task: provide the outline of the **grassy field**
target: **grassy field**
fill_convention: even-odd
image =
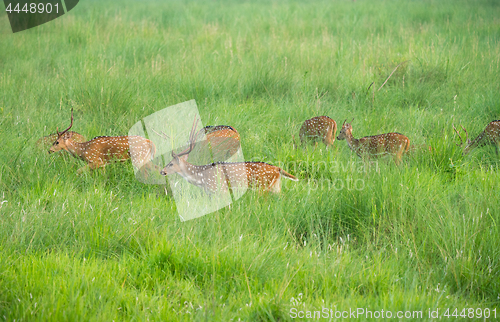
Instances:
[[[0,20],[0,138],[0,320],[15,321],[163,320],[286,321],[307,311],[364,309],[374,311],[422,311],[422,315],[399,320],[430,321],[429,311],[450,309],[450,320],[470,320],[459,316],[463,308],[490,311],[489,322],[500,318],[500,161],[493,147],[483,147],[462,158],[452,126],[462,124],[475,137],[491,120],[500,119],[500,7],[496,1],[358,1],[83,1],[67,15],[36,28],[8,35],[5,14]],[[228,124],[240,131],[245,158],[280,165],[301,180],[297,182],[286,181],[280,196],[249,192],[231,206],[197,219],[181,223],[173,198],[165,195],[161,187],[136,182],[131,164],[113,164],[105,169],[76,175],[84,163],[64,153],[49,155],[34,145],[37,139],[69,124],[70,108],[75,110],[74,130],[87,136],[126,134],[132,125],[153,112],[195,98],[204,124]],[[407,135],[412,143],[432,145],[433,152],[407,156],[399,167],[384,159],[368,167],[351,152],[344,141],[336,141],[331,149],[294,149],[292,135],[297,136],[302,121],[317,115],[328,115],[340,123],[353,117],[354,137],[397,131]],[[385,84],[381,86],[397,65],[403,62]],[[371,320],[366,314],[350,320]]]

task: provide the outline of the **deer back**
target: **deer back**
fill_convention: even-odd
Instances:
[[[107,163],[113,160],[124,161],[131,158],[134,165],[139,167],[144,164],[150,161],[154,156],[156,149],[153,143],[148,139],[138,136],[98,136],[87,142],[81,144],[82,149],[82,153],[81,157],[86,161],[90,163]]]
[[[485,129],[485,133],[487,137],[489,142],[493,144],[500,144],[500,120],[496,120],[489,123]]]
[[[336,122],[328,116],[317,116],[319,117],[314,117],[305,121],[302,125],[299,132],[299,137],[302,144],[304,144],[307,140],[314,141],[322,141],[326,145],[332,145],[335,139],[337,128]]]
[[[410,145],[410,140],[405,135],[398,133],[393,132],[377,135],[364,137],[359,139],[359,144],[358,148],[361,153],[368,153],[373,155],[384,154],[396,154],[400,152],[408,152]]]
[[[298,179],[277,166],[272,165],[262,162],[240,162],[236,163],[218,163],[219,168],[218,172],[223,174],[227,181],[228,185],[232,188],[245,188],[247,187],[254,188],[265,191],[280,192],[281,188],[281,177],[283,176],[294,181],[298,181]]]

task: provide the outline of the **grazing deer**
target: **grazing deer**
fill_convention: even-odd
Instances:
[[[361,158],[367,158],[367,159],[380,157],[386,155],[392,155],[396,164],[399,164],[403,153],[408,152],[410,145],[410,141],[408,137],[399,133],[389,133],[371,136],[363,137],[359,139],[355,139],[352,134],[352,127],[351,123],[347,123],[344,121],[342,128],[337,139],[342,140],[346,139],[349,147],[354,152]]]
[[[41,148],[48,148],[53,145],[53,143],[57,140],[59,135],[56,133],[54,133],[47,136],[45,136],[37,140],[36,145]],[[70,133],[74,142],[80,143],[86,141],[86,138],[82,135],[76,132],[71,131],[67,132]]]
[[[298,182],[297,178],[278,167],[262,162],[236,162],[232,163],[220,162],[215,162],[210,164],[198,166],[187,162],[188,155],[194,149],[196,136],[194,132],[197,122],[195,122],[191,131],[190,135],[188,148],[179,153],[172,152],[172,159],[160,172],[161,175],[169,175],[177,173],[187,181],[192,184],[204,189],[205,191],[213,193],[222,192],[227,192],[229,188],[233,189],[250,187],[255,187],[262,190],[277,193],[281,192],[281,176]]]
[[[62,132],[57,131],[57,139],[50,148],[49,153],[57,152],[64,149],[69,152],[74,156],[86,161],[88,164],[77,171],[79,173],[89,168],[94,169],[104,166],[114,160],[120,161],[124,161],[131,158],[133,166],[140,169],[152,160],[156,151],[154,144],[149,140],[139,136],[115,136],[117,137],[102,136],[96,137],[89,141],[85,142],[76,142],[73,138],[72,132],[67,132],[73,126],[73,111],[71,114],[71,123],[69,127]]]
[[[196,144],[189,157],[195,160],[195,163],[205,164],[213,162],[226,161],[240,149],[240,135],[233,127],[225,125],[219,125],[217,126],[206,126],[199,131],[195,136]]]
[[[314,117],[305,121],[301,127],[299,133],[299,137],[302,145],[304,145],[306,141],[313,141],[317,143],[319,141],[323,142],[327,148],[334,143],[337,129],[337,125],[334,120],[327,116],[317,116],[319,117]]]
[[[499,155],[500,147],[500,120],[496,120],[489,123],[483,131],[473,140],[469,140],[467,130],[462,126],[463,131],[466,133],[466,145],[463,151],[462,155],[466,155],[473,149],[477,147],[481,147],[485,145],[495,145],[497,157]],[[464,143],[457,129],[453,126],[454,129],[460,139],[461,143],[456,145],[461,147]]]

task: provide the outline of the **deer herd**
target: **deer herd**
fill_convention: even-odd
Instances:
[[[250,187],[263,191],[277,193],[281,191],[281,177],[295,181],[299,179],[280,168],[263,162],[225,162],[240,149],[240,135],[233,127],[224,125],[207,126],[196,132],[197,120],[195,120],[189,136],[188,146],[181,152],[171,152],[171,161],[162,168],[151,167],[156,150],[153,142],[141,136],[98,136],[87,142],[84,136],[70,130],[73,124],[73,111],[71,111],[71,124],[64,131],[44,137],[37,141],[38,146],[51,144],[49,153],[65,150],[88,164],[77,171],[79,173],[87,169],[94,169],[102,167],[113,161],[124,161],[130,159],[135,169],[148,167],[164,176],[178,174],[187,181],[208,193],[226,192],[233,189]],[[352,123],[343,122],[339,135],[336,137],[337,123],[328,116],[317,116],[305,121],[300,128],[299,136],[302,147],[308,142],[322,142],[327,148],[333,144],[335,140],[346,140],[349,148],[359,157],[367,161],[384,156],[391,156],[396,164],[400,164],[403,154],[420,150],[424,151],[433,150],[425,145],[411,145],[408,136],[394,132],[364,137],[357,139],[352,134]],[[469,139],[466,129],[462,126],[466,139],[463,155],[469,153],[472,149],[486,145],[495,145],[497,156],[500,150],[500,119],[489,123],[484,130],[473,140]],[[202,158],[201,165],[191,164],[188,160],[189,155],[200,155],[204,151],[210,151],[210,158]],[[462,147],[464,143],[458,130],[453,126],[454,130],[460,139],[458,146]]]

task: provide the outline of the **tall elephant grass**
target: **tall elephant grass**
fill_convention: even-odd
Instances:
[[[488,122],[500,118],[500,94],[498,80],[500,68],[500,9],[495,1],[308,1],[206,1],[84,1],[64,17],[12,36],[0,31],[0,137],[0,320],[220,320],[271,321],[292,320],[291,309],[306,311],[368,308],[374,311],[422,311],[422,320],[430,320],[429,310],[479,308],[499,311],[500,219],[500,163],[493,147],[484,147],[463,158],[452,126],[464,125],[472,136],[482,131]],[[156,110],[195,98],[204,124],[228,124],[240,131],[245,159],[279,165],[300,179],[299,183],[285,180],[280,196],[249,192],[226,209],[183,223],[177,215],[175,202],[161,186],[144,185],[135,180],[131,164],[112,164],[105,169],[76,175],[83,162],[63,153],[51,156],[34,145],[38,138],[68,126],[72,107],[75,112],[74,130],[87,136],[124,135],[133,124]],[[326,149],[322,145],[293,148],[302,121],[317,115],[330,115],[340,126],[345,119],[352,120],[354,137],[397,131],[407,135],[413,144],[432,146],[432,152],[419,152],[406,156],[399,167],[389,159],[370,163],[358,159],[343,140]]]

